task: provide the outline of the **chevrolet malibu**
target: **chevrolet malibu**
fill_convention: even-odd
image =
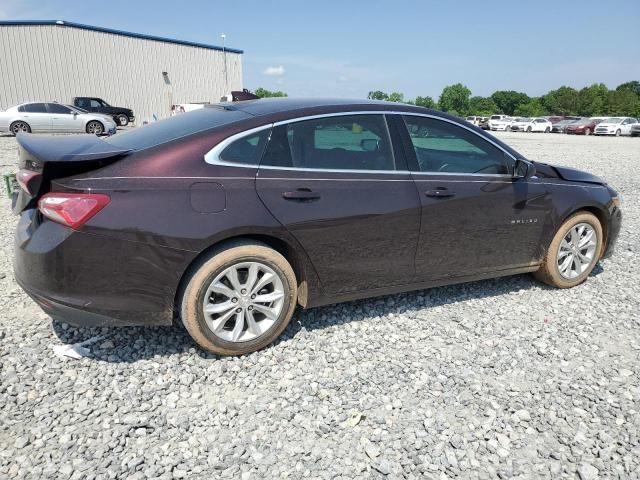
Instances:
[[[19,187],[12,204],[20,218],[15,237],[15,277],[22,287],[52,318],[76,325],[167,325],[179,320],[202,348],[223,355],[240,355],[260,349],[274,341],[286,327],[297,305],[307,308],[355,299],[527,272],[554,287],[569,289],[585,281],[598,261],[611,254],[622,222],[618,195],[602,179],[582,171],[532,161],[481,129],[441,112],[396,103],[334,100],[265,99],[208,106],[109,138],[19,135]]]

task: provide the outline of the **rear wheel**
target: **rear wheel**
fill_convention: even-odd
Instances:
[[[87,124],[86,128],[86,132],[90,134],[100,135],[104,133],[104,127],[102,123],[98,121],[91,121]]]
[[[544,133],[549,133],[551,131],[550,127],[546,127],[544,131]]]
[[[559,288],[570,288],[584,282],[593,269],[600,257],[603,239],[602,227],[598,219],[592,214],[588,212],[578,212],[565,221],[558,230],[551,243],[540,268],[534,275],[540,280],[552,286]]]
[[[10,129],[11,132],[14,136],[21,132],[30,133],[31,129],[29,125],[25,122],[21,121],[16,121],[11,124]]]
[[[123,127],[128,125],[129,121],[129,119],[127,115],[123,114],[118,114],[115,119],[118,125]]]
[[[591,132],[590,128],[585,128],[584,132],[585,136],[589,136],[591,133]]]
[[[615,134],[616,137],[619,137],[621,135],[621,131],[622,130],[618,129]]]
[[[527,129],[527,132],[530,133],[532,132],[532,128],[530,125]]]
[[[287,326],[294,312],[297,296],[296,277],[290,265],[282,255],[265,245],[254,243],[239,243],[216,253],[201,262],[187,283],[181,302],[181,316],[183,324],[191,336],[202,348],[220,355],[240,355],[256,351],[272,343]]]

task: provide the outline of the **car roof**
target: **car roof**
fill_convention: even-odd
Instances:
[[[412,112],[423,112],[428,111],[434,114],[443,114],[438,112],[421,107],[406,104],[373,100],[330,98],[279,98],[266,98],[236,102],[228,102],[217,104],[212,104],[211,107],[222,107],[232,110],[239,110],[253,116],[260,116],[308,110],[326,111],[347,110],[364,110],[368,109],[375,110],[388,110]]]

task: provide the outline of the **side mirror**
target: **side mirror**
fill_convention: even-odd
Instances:
[[[530,178],[534,176],[536,172],[535,166],[530,162],[521,159],[517,159],[514,166],[513,175],[513,179],[518,179],[522,178],[526,179]]]
[[[379,141],[376,139],[362,139],[361,142],[361,147],[364,151],[373,152],[378,151],[379,149]]]

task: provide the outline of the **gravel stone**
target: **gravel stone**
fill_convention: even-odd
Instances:
[[[531,159],[587,170],[605,178],[621,195],[624,221],[614,257],[602,261],[586,283],[570,290],[552,290],[526,275],[488,280],[329,306],[296,313],[282,338],[263,351],[237,358],[219,358],[199,350],[181,327],[125,328],[77,328],[49,319],[17,285],[12,275],[13,235],[17,219],[10,211],[10,199],[0,195],[0,411],[0,478],[49,478],[103,480],[122,478],[170,480],[174,478],[455,479],[640,478],[640,368],[640,270],[636,267],[640,249],[640,176],[636,175],[640,153],[640,138],[609,138],[497,132],[500,137]],[[49,345],[78,343],[99,335],[104,339],[88,346],[89,356],[78,360],[56,357]],[[13,137],[0,136],[0,170],[4,173],[16,171],[17,147]]]

